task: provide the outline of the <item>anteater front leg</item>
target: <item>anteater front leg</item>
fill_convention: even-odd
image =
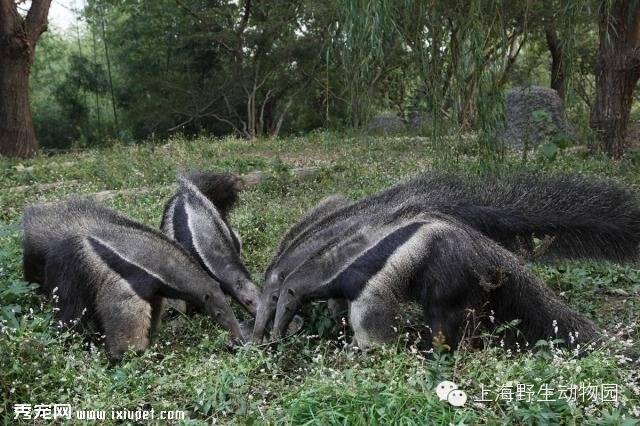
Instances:
[[[104,330],[107,349],[112,360],[119,360],[126,351],[131,348],[138,352],[142,352],[149,346],[153,312],[152,305],[133,291],[127,281],[121,279],[111,285],[101,288],[96,297],[97,313]]]
[[[464,333],[463,329],[468,322],[473,320],[471,313],[475,311],[479,314],[487,298],[487,292],[483,291],[479,284],[486,270],[490,268],[488,257],[479,256],[480,250],[475,242],[462,230],[449,228],[428,242],[427,256],[423,259],[422,269],[413,278],[412,292],[416,294],[422,306],[426,329],[425,341],[430,346],[453,350],[457,348]],[[472,330],[475,325],[470,323]]]
[[[452,297],[434,297],[435,292],[431,291],[426,294],[422,301],[426,331],[425,339],[429,347],[437,347],[452,350],[456,350],[462,335],[462,331],[466,317],[466,311],[464,305],[459,301]]]
[[[390,292],[369,291],[365,290],[356,300],[352,301],[349,307],[349,318],[351,326],[354,332],[353,344],[357,346],[361,349],[366,349],[374,346],[391,342],[397,338],[399,329],[398,310],[400,303]]]
[[[153,297],[151,301],[151,310],[152,308],[150,330],[149,334],[151,339],[155,339],[157,333],[160,325],[163,313],[165,309],[166,302],[164,298],[158,294]]]
[[[332,298],[327,301],[327,304],[330,316],[336,323],[341,324],[342,320],[348,318],[349,314],[349,304],[347,299],[343,298]]]

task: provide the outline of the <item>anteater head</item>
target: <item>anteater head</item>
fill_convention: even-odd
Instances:
[[[202,297],[202,302],[207,313],[221,326],[230,332],[232,340],[239,343],[243,343],[244,341],[239,323],[235,315],[218,283],[208,286],[211,288]]]
[[[245,276],[240,276],[234,280],[234,289],[230,292],[244,308],[253,316],[255,316],[257,312],[260,298],[260,294],[257,286]]]
[[[213,278],[220,282],[222,290],[227,294],[231,296],[245,309],[255,318],[260,297],[260,293],[259,289],[252,281],[249,273],[239,259],[226,259],[222,256],[216,257],[209,255],[206,263],[200,262]],[[211,253],[216,254],[213,250]],[[226,264],[222,263],[226,261]]]
[[[252,340],[255,343],[261,343],[263,339],[268,323],[274,318],[280,293],[281,284],[283,280],[281,275],[277,270],[267,271],[265,282],[260,296],[253,333]]]
[[[282,290],[277,303],[272,335],[272,339],[279,339],[286,336],[288,327],[294,316],[302,305],[303,299],[299,291],[291,286],[285,286]]]

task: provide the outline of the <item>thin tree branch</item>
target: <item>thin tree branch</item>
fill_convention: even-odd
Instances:
[[[204,112],[212,106],[219,98],[219,97],[214,99],[205,106],[198,111],[185,121],[167,130],[168,131],[170,132],[175,131],[190,123],[197,118],[202,117]]]
[[[244,137],[245,135],[246,137],[246,132],[241,131],[234,123],[227,119],[216,114],[212,113],[208,113],[203,116],[210,116],[228,125],[233,128],[236,133],[241,136],[245,133]]]
[[[251,0],[245,0],[243,11],[243,14],[239,25],[235,33],[239,36],[241,36],[244,32],[248,23],[251,11]]]
[[[223,95],[223,99],[225,103],[229,114],[233,114],[237,118],[239,122],[242,122],[242,119],[236,110],[232,108],[226,95]]]
[[[275,138],[277,137],[279,133],[285,117],[287,114],[293,102],[293,98],[287,102],[287,103],[282,113],[281,113],[276,126],[273,132],[272,133],[271,137]]]
[[[51,2],[51,0],[32,0],[31,6],[26,18],[26,27],[28,35],[34,45],[36,41],[37,41],[42,33],[47,30],[48,21],[47,19]]]
[[[525,32],[523,38],[513,53],[514,48],[514,44],[510,46],[505,67],[500,77],[497,82],[497,87],[502,87],[506,82],[510,72],[522,48],[526,42],[527,38],[527,34]]]
[[[269,89],[262,103],[261,107],[259,124],[260,128],[260,132],[261,134],[264,127],[264,114],[265,108],[272,94],[273,90]]]
[[[184,10],[189,14],[198,20],[198,23],[203,23],[203,22],[202,18],[186,5],[185,5],[183,1],[179,0],[175,0],[177,5]]]

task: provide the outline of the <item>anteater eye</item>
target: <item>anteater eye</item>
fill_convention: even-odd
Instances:
[[[278,300],[278,296],[277,294],[273,294],[271,297],[271,298],[273,302],[277,302]]]
[[[206,295],[205,293],[204,299],[205,301],[209,301],[211,297],[211,294],[207,293]]]

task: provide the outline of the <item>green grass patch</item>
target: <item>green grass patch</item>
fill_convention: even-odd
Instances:
[[[70,404],[74,410],[148,409],[185,411],[188,423],[355,424],[546,424],[550,423],[632,424],[640,415],[640,373],[621,356],[623,348],[640,351],[640,270],[635,267],[586,262],[564,262],[552,265],[533,265],[534,271],[570,305],[587,315],[619,339],[606,347],[580,359],[567,352],[548,349],[513,353],[497,348],[438,355],[430,360],[408,342],[363,354],[348,351],[342,327],[328,322],[323,302],[307,308],[305,332],[273,348],[249,348],[230,352],[225,345],[225,334],[205,316],[179,317],[164,321],[154,346],[140,356],[128,355],[120,365],[109,366],[104,351],[86,338],[57,328],[50,303],[38,294],[34,285],[22,282],[20,216],[25,203],[56,200],[68,195],[138,188],[155,189],[140,195],[124,193],[106,202],[110,206],[150,226],[158,227],[162,210],[177,172],[197,168],[238,173],[269,170],[273,176],[262,184],[244,192],[231,220],[243,240],[243,258],[258,283],[283,232],[305,211],[326,195],[339,192],[353,199],[366,196],[425,170],[442,169],[473,175],[488,173],[507,174],[524,168],[550,172],[576,172],[609,178],[638,187],[640,171],[631,159],[616,162],[600,156],[577,156],[561,150],[552,160],[532,153],[525,164],[517,154],[486,155],[472,141],[452,142],[444,156],[424,138],[378,138],[317,132],[304,138],[248,141],[233,139],[173,139],[162,145],[125,145],[27,160],[0,160],[0,382],[0,420],[13,425],[13,404]],[[581,399],[544,401],[514,398],[519,385],[530,385],[535,390],[572,386],[608,385],[617,385],[617,401]],[[455,408],[437,398],[433,388],[442,380],[454,380],[470,397],[464,408]],[[301,181],[291,178],[289,167],[321,167],[316,177]],[[484,390],[490,390],[486,401],[476,401]],[[507,395],[511,387],[513,399],[499,398]]]

